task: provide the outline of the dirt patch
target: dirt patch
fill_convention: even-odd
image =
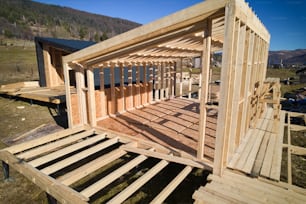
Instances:
[[[63,128],[67,126],[67,118],[63,111],[58,115],[56,108],[51,105],[37,103],[32,105],[29,101],[25,101],[13,98],[7,98],[0,96],[0,149],[7,147],[8,144],[14,144],[41,136]],[[9,182],[4,182],[2,170],[0,172],[0,203],[47,203],[45,193],[42,191],[35,185],[17,172],[12,168],[10,168],[10,174],[13,180]],[[30,130],[42,126],[31,134],[27,134]]]

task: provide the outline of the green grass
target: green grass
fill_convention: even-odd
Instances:
[[[0,71],[1,72],[0,79],[0,84],[4,84],[17,82],[21,81],[38,80],[38,73],[36,57],[35,47],[31,46],[24,47],[0,46],[0,64],[1,62]]]
[[[24,47],[26,48],[20,47],[13,47],[7,46],[9,47],[1,46],[0,47],[0,62],[3,64],[27,64],[36,63],[36,58],[35,47]]]

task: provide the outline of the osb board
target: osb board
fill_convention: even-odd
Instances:
[[[199,113],[196,112],[198,105],[183,99],[176,99],[174,100],[169,100],[165,102],[150,105],[143,108],[127,112],[119,116],[98,121],[98,126],[120,132],[143,139],[152,141],[162,145],[168,148],[181,150],[193,155],[196,155],[197,143],[199,135]],[[216,128],[216,118],[210,118],[208,115],[207,122],[205,142],[205,149],[204,151],[206,158],[213,160]],[[191,110],[189,114],[178,113],[184,109],[184,113],[188,113],[188,110]]]

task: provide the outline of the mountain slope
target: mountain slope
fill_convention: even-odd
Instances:
[[[94,14],[89,13],[65,7],[44,4],[27,0],[0,0],[0,31],[0,35],[9,38],[27,39],[30,40],[35,36],[66,38],[100,41],[139,26],[140,24],[123,19]]]
[[[296,50],[288,50],[274,51],[270,51],[269,54],[269,64],[281,64],[279,63],[288,64],[306,64],[306,49],[298,49]]]

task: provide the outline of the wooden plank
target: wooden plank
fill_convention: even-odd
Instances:
[[[206,30],[204,30],[203,48],[202,55],[202,61],[201,74],[202,78],[200,82],[201,86],[201,93],[199,97],[200,101],[200,115],[199,128],[200,126],[197,152],[197,158],[201,160],[204,156],[204,152],[206,129],[206,119],[207,115],[206,104],[208,100],[208,94],[209,74],[211,55],[211,42],[212,24],[212,20],[208,19],[206,23],[207,23]]]
[[[35,184],[41,188],[44,191],[51,195],[58,201],[62,203],[73,204],[78,203],[82,204],[86,204],[89,199],[86,197],[80,194],[74,190],[58,182],[54,179],[50,177],[45,175],[38,170],[26,163],[21,161],[8,152],[6,151],[0,151],[0,159],[8,164]]]
[[[115,64],[112,63],[110,67],[110,86],[111,96],[110,100],[111,99],[110,104],[111,108],[110,106],[110,114],[116,114],[116,102],[115,85]]]
[[[260,146],[262,142],[262,140],[265,134],[265,131],[261,130],[260,130],[256,136],[257,136],[252,148],[251,152],[250,152],[246,162],[245,163],[244,167],[241,170],[246,173],[249,174],[250,174],[253,168],[255,161],[255,159],[258,153]]]
[[[36,167],[43,164],[58,158],[62,156],[66,155],[79,149],[95,143],[101,140],[105,139],[106,135],[104,134],[102,135],[98,135],[82,141],[73,145],[71,145],[69,146],[56,151],[44,156],[40,157],[29,162],[28,163],[34,167]]]
[[[98,181],[81,191],[81,194],[87,197],[90,197],[114,181],[118,178],[125,174],[132,169],[138,165],[142,162],[147,159],[147,157],[143,155],[140,155],[134,159],[121,167],[117,169],[100,180]]]
[[[113,138],[101,143],[96,145],[79,153],[75,154],[72,156],[55,163],[45,168],[41,169],[41,172],[45,173],[45,174],[49,175],[72,164],[98,152],[108,147],[117,143],[119,139],[117,138]]]
[[[100,73],[99,71],[100,79],[100,89],[101,101],[100,99],[101,107],[101,117],[105,117],[107,114],[107,110],[108,110],[107,106],[105,90],[105,80],[104,69],[102,68],[100,68]]]
[[[188,175],[192,170],[192,167],[188,166],[187,166],[169,183],[151,202],[149,203],[154,204],[156,204],[163,203],[165,200],[176,188]]]
[[[154,71],[155,72],[154,76],[155,74],[154,79],[154,87],[155,91],[154,96],[155,96],[154,100],[157,101],[160,99],[159,91],[160,89],[160,64],[158,63],[155,68]]]
[[[238,203],[245,204],[251,203],[255,204],[262,203],[264,202],[260,202],[260,198],[257,197],[259,199],[255,200],[254,198],[256,198],[256,197],[252,197],[250,194],[246,193],[239,189],[231,186],[218,183],[213,181],[213,182],[206,185],[205,188],[207,192],[214,193],[223,198],[229,200],[234,203]]]
[[[228,146],[229,138],[228,130],[229,128],[226,123],[227,120],[231,120],[228,111],[232,102],[229,99],[230,91],[229,91],[231,80],[229,77],[232,70],[232,64],[231,60],[233,53],[233,47],[235,24],[235,15],[236,9],[232,2],[229,2],[225,8],[225,16],[224,35],[223,54],[222,59],[221,80],[220,95],[218,115],[216,138],[213,173],[217,175],[221,176],[228,163]]]
[[[125,104],[124,86],[124,77],[125,79],[124,72],[124,67],[122,63],[120,63],[120,92],[121,104],[118,104],[122,106],[119,108],[118,106],[119,111],[120,109],[122,113],[123,111],[124,113],[126,105]]]
[[[100,157],[66,174],[56,179],[63,184],[68,186],[83,178],[102,167],[114,161],[122,156],[126,154],[126,152],[120,149],[117,149],[113,151]],[[89,197],[91,196],[87,196],[85,197]]]
[[[59,139],[75,134],[84,130],[85,129],[82,125],[81,127],[78,127],[66,129],[55,133],[50,134],[40,138],[34,139],[30,141],[12,146],[12,147],[5,148],[5,150],[11,152],[9,153],[15,154],[37,146],[45,144],[49,142],[55,141],[55,140]]]
[[[273,156],[272,165],[270,173],[270,178],[271,178],[278,181],[280,180],[281,166],[282,154],[283,146],[284,128],[285,116],[285,112],[283,111],[281,111],[280,116],[280,121],[277,121],[277,125],[276,129],[278,129],[277,137],[274,155]],[[305,152],[306,154],[306,151]]]
[[[172,162],[186,165],[198,168],[210,168],[208,164],[201,163],[180,157],[168,155],[156,152],[154,152],[142,149],[125,146],[121,148],[126,151],[144,155],[150,157],[152,157],[169,161],[170,162]]]
[[[84,125],[88,123],[87,110],[86,95],[85,90],[86,92],[85,82],[84,71],[83,67],[79,67],[79,65],[76,70],[76,84],[77,98],[78,102],[79,116],[81,120],[81,124]]]
[[[290,125],[291,131],[306,131],[306,126],[292,124]]]
[[[236,166],[234,167],[237,169],[242,170],[242,169],[247,161],[249,155],[252,149],[254,142],[255,144],[256,139],[255,135],[257,135],[260,131],[259,129],[255,129],[252,136],[251,136],[246,145],[239,159],[239,161],[238,161]]]
[[[235,173],[227,171],[225,171],[222,183],[223,182],[234,185],[236,183],[242,188],[246,190],[250,190],[253,194],[258,195],[261,191],[265,195],[271,195],[271,199],[272,198],[280,203],[284,201],[286,201],[289,203],[293,201],[296,203],[300,203],[301,201],[305,200],[305,196],[299,193],[296,193],[292,191],[288,191],[286,187],[282,187],[278,186],[277,187],[277,182],[273,181],[270,181],[276,185],[271,185],[271,183],[263,182],[261,178],[259,177],[261,179],[256,179],[244,176],[239,175]]]
[[[288,184],[292,185],[292,168],[291,159],[292,161],[291,155],[291,151],[287,151],[287,176],[288,174],[287,178]],[[291,114],[289,111],[287,114],[287,143],[290,148],[291,145]]]
[[[127,108],[125,109],[129,110],[132,109],[134,105],[132,104],[134,104],[133,95],[133,76],[132,72],[133,72],[132,68],[132,64],[129,64],[128,67],[128,88],[127,86],[128,97]]]
[[[37,147],[28,151],[17,154],[16,156],[21,159],[27,160],[33,157],[35,157],[43,153],[47,153],[48,152],[75,142],[79,140],[87,137],[95,133],[96,132],[92,129],[69,137],[46,144],[42,146]]]
[[[263,163],[262,168],[260,174],[261,175],[266,177],[270,177],[271,166],[272,164],[273,154],[275,146],[276,138],[276,134],[272,133],[270,137],[269,143],[268,144],[267,149]]]
[[[289,146],[286,144],[283,145],[284,148],[288,148],[288,151],[291,151],[291,155],[292,154],[303,156],[306,155],[306,149],[305,147],[301,147],[292,145]]]
[[[238,163],[240,157],[248,142],[248,141],[252,135],[254,130],[255,129],[249,129],[246,135],[239,146],[235,154],[231,160],[228,165],[228,167],[234,169],[237,164],[237,161]]]
[[[86,74],[87,72],[87,80],[88,92],[87,96],[88,108],[88,114],[89,122],[91,126],[91,127],[95,127],[97,125],[96,116],[96,105],[95,92],[94,75],[93,69],[87,69]]]
[[[208,192],[203,189],[203,190],[200,191],[200,190],[195,191],[192,197],[195,201],[195,203],[204,204],[214,204],[219,203],[226,204],[230,204],[234,203],[229,200],[225,199],[221,197],[220,197],[214,193]],[[203,188],[202,186],[201,188]]]
[[[152,178],[157,174],[165,167],[169,164],[169,162],[164,160],[161,160],[160,162],[153,167],[151,169],[138,179],[127,187],[127,188],[122,191],[117,195],[109,201],[107,202],[108,204],[113,203],[121,203],[127,199],[129,197],[136,191],[140,188]]]

